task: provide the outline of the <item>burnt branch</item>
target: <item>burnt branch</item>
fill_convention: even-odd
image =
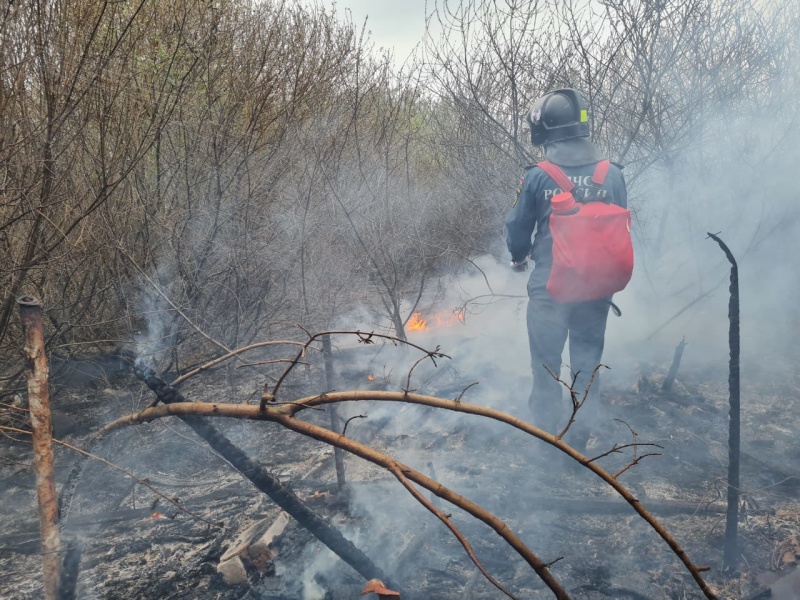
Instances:
[[[421,473],[368,446],[357,442],[324,428],[305,422],[294,417],[294,413],[307,407],[296,403],[288,403],[278,407],[269,407],[265,410],[239,405],[192,403],[185,402],[156,407],[116,421],[106,426],[103,431],[108,432],[122,425],[146,421],[169,415],[179,416],[183,419],[201,416],[231,416],[276,422],[288,429],[342,449],[388,470],[392,467],[400,469],[409,480],[418,484],[445,500],[461,508],[488,525],[510,545],[531,566],[559,600],[566,600],[570,597],[549,571],[546,564],[537,557],[511,530],[505,523],[480,506]],[[339,393],[313,397],[314,400],[328,404],[333,396],[339,401],[354,398]],[[417,394],[382,392],[392,394],[397,398],[417,398]],[[434,399],[454,406],[454,401]]]
[[[384,578],[383,573],[367,556],[337,530],[322,519],[297,497],[295,493],[252,459],[205,419],[190,411],[179,416],[194,432],[204,440],[235,469],[265,494],[355,570],[368,579],[375,577]],[[153,371],[137,363],[136,374],[161,400],[165,406],[145,410],[135,416],[140,418],[149,411],[170,410],[180,406],[199,406],[199,404],[186,402],[181,393],[154,375]],[[249,407],[255,409],[256,414],[263,412],[260,407]],[[224,409],[227,405],[212,405],[216,408]],[[278,407],[275,411],[285,411],[285,407]],[[105,428],[101,433],[105,433],[109,428]]]
[[[550,567],[560,561],[563,560],[564,556],[556,558],[555,559],[547,563],[547,566]]]
[[[739,561],[739,553],[737,547],[740,474],[740,337],[740,317],[738,271],[738,265],[730,249],[716,234],[708,233],[708,236],[720,246],[731,265],[730,271],[729,302],[728,314],[729,318],[729,406],[729,456],[727,494],[728,509],[726,523],[723,564],[728,569],[733,569]]]
[[[476,555],[471,545],[466,538],[452,522],[450,516],[445,514],[430,501],[422,495],[397,466],[390,466],[388,470],[393,474],[415,499],[444,523],[447,528],[452,532],[467,553],[469,557],[478,569],[488,581],[508,597],[517,600],[515,596],[507,590],[489,574]]]
[[[367,418],[367,416],[365,415],[356,415],[352,417],[351,417],[346,421],[342,430],[342,436],[346,438],[346,431],[348,426],[350,422],[356,419],[360,419]]]
[[[672,362],[665,378],[662,384],[661,389],[664,391],[670,391],[674,382],[676,376],[681,362],[683,352],[687,344],[684,336],[675,349]]]
[[[77,581],[80,570],[80,564],[84,549],[82,542],[75,540],[68,544],[64,555],[58,590],[58,600],[75,600],[76,596]]]

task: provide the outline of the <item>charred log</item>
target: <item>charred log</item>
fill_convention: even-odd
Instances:
[[[304,527],[338,556],[366,579],[385,578],[383,574],[362,551],[357,548],[338,531],[322,519],[295,495],[293,491],[267,472],[262,466],[252,460],[222,433],[202,417],[190,415],[178,416],[183,421],[239,472]],[[164,404],[187,402],[180,392],[157,377],[151,369],[137,365],[135,373],[148,386]]]
[[[58,600],[75,600],[76,596],[76,586],[80,568],[81,558],[84,550],[82,544],[76,540],[69,545],[64,556],[58,592]]]
[[[667,392],[671,390],[681,362],[683,352],[687,344],[684,337],[676,347],[671,365],[663,382],[660,390]]]
[[[723,564],[725,568],[734,569],[738,562],[738,515],[740,476],[740,330],[738,276],[738,265],[730,249],[716,234],[707,233],[721,247],[731,265],[730,271],[729,325],[729,386],[730,408],[729,433],[729,457],[727,499],[728,508],[726,518]]]

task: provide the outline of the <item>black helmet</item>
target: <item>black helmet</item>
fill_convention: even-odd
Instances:
[[[582,94],[575,89],[567,88],[552,91],[539,98],[533,105],[527,117],[530,127],[532,144],[538,146],[553,142],[579,137],[588,137],[590,134],[587,109]]]

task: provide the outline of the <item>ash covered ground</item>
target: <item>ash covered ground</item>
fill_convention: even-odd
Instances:
[[[281,510],[213,452],[187,426],[172,418],[125,428],[94,444],[89,436],[105,423],[145,407],[154,397],[131,373],[56,388],[53,404],[70,418],[58,433],[62,439],[130,471],[179,503],[185,512],[100,461],[86,460],[68,515],[63,515],[63,540],[84,545],[77,587],[77,598],[227,598],[328,600],[358,597],[365,581],[292,520],[276,542],[268,565],[247,571],[244,583],[226,583],[216,566],[236,536],[256,522],[275,522]],[[780,364],[743,374],[742,510],[740,520],[741,570],[727,575],[721,571],[728,427],[727,370],[694,364],[688,350],[675,385],[669,394],[660,390],[671,356],[604,378],[602,397],[607,422],[602,438],[591,440],[590,455],[631,441],[631,431],[661,455],[647,458],[619,477],[684,547],[696,564],[710,566],[707,579],[724,598],[745,598],[763,588],[768,572],[793,569],[798,559],[800,448],[791,417],[798,411],[798,375]],[[574,598],[701,598],[702,594],[669,548],[610,488],[588,471],[569,467],[543,443],[497,422],[420,407],[363,403],[344,405],[341,417],[360,416],[348,424],[347,436],[387,453],[443,483],[498,515],[544,562],[553,562],[552,572]],[[479,573],[451,532],[406,492],[390,474],[356,457],[346,457],[347,491],[338,493],[332,449],[270,423],[249,423],[218,419],[213,422],[235,443],[292,489],[310,508],[335,525],[403,589],[404,598],[505,598]],[[42,597],[34,485],[30,444],[6,438],[0,450],[0,484],[5,505],[0,522],[0,597],[15,600]],[[452,361],[418,367],[410,386],[423,393],[454,399],[473,380],[481,383],[465,392],[463,401],[490,406],[526,418],[527,372],[487,360],[483,376],[474,377],[477,362],[459,363],[458,344],[481,344],[456,332],[444,335],[443,352],[454,348]],[[530,567],[489,528],[444,502],[438,503],[465,535],[488,571],[519,599],[553,597]],[[337,389],[401,389],[418,354],[363,348],[336,350]],[[232,403],[250,402],[265,382],[261,375],[231,367],[200,374],[181,386],[188,400]],[[326,391],[322,360],[295,370],[285,388],[286,400]],[[56,447],[57,479],[63,485],[78,457],[72,450]],[[605,457],[601,464],[612,473],[632,460],[630,452]],[[302,418],[323,426],[330,424],[326,411],[305,411]],[[6,409],[2,418],[23,424],[24,419]]]

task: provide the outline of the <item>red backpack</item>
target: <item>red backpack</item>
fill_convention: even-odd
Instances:
[[[631,278],[633,269],[633,249],[631,235],[631,215],[629,211],[617,205],[596,200],[578,204],[572,194],[575,185],[559,167],[552,163],[545,161],[538,164],[563,191],[552,198],[552,211],[549,221],[553,242],[553,262],[546,289],[554,299],[560,302],[580,302],[606,298],[625,288]],[[597,164],[592,181],[598,188],[603,186],[610,164],[607,159]]]

